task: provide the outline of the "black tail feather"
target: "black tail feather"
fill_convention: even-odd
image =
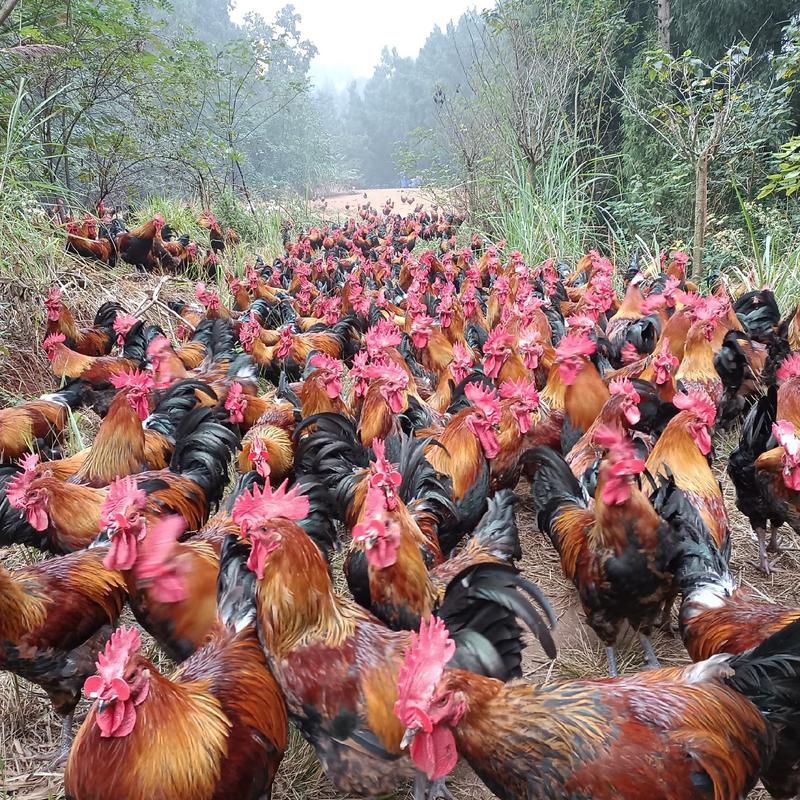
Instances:
[[[176,431],[176,445],[169,467],[171,471],[191,478],[202,488],[210,505],[216,504],[221,498],[228,480],[228,470],[231,457],[240,445],[240,439],[228,428],[220,423],[212,411],[206,408],[197,408],[187,414]]]
[[[488,675],[504,680],[521,677],[521,656],[524,645],[520,621],[536,636],[549,658],[556,658],[556,647],[550,632],[556,621],[552,608],[537,586],[519,574],[509,565],[481,564],[465,570],[452,580],[446,591],[444,600],[436,615],[444,621],[458,647],[451,665]],[[546,623],[533,603],[539,606],[547,618]]]
[[[237,539],[236,535],[228,535],[223,543],[220,556],[220,568],[217,589],[217,599],[218,615],[221,622],[231,629],[238,631],[255,624],[257,616],[256,596],[257,582],[256,574],[246,566],[251,547]]]

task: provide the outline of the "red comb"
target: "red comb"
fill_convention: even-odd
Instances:
[[[316,353],[310,360],[310,365],[315,368],[328,372],[338,377],[342,377],[344,368],[342,363],[336,359],[323,353]]]
[[[673,399],[673,404],[679,409],[693,412],[697,416],[709,427],[713,426],[716,416],[716,405],[706,393],[697,389],[688,393],[677,393]]]
[[[401,388],[406,388],[408,384],[408,374],[395,362],[390,360],[385,363],[375,364],[368,365],[364,370],[364,376],[371,379],[379,379],[397,385]]]
[[[249,492],[245,492],[235,501],[232,516],[235,523],[240,526],[242,535],[246,536],[251,529],[261,523],[267,523],[276,518],[282,518],[294,521],[305,519],[308,514],[310,505],[308,497],[301,495],[297,484],[287,491],[288,478],[275,490],[267,483],[261,491],[257,485]]]
[[[115,375],[110,376],[109,380],[114,388],[119,389],[129,388],[136,389],[145,393],[150,391],[154,385],[152,377],[148,374],[139,370],[135,369],[129,372],[124,371]]]
[[[556,360],[560,361],[572,358],[587,358],[596,352],[596,343],[584,334],[576,332],[568,334],[561,339],[556,349]]]
[[[406,652],[398,674],[397,689],[397,700],[394,710],[402,725],[407,728],[429,728],[430,724],[422,708],[430,701],[448,663],[455,653],[455,644],[442,620],[432,615],[428,622],[422,621],[419,633],[412,632],[410,645]]]
[[[464,389],[465,395],[472,404],[481,411],[488,421],[493,424],[499,424],[501,415],[499,400],[495,389],[489,389],[478,383],[469,383]]]
[[[104,652],[98,654],[96,665],[98,673],[103,680],[109,683],[113,680],[123,678],[125,669],[130,656],[138,652],[141,644],[141,639],[138,629],[133,627],[129,628],[121,626],[111,636],[105,647]]]
[[[47,336],[42,343],[43,349],[48,350],[56,345],[64,342],[66,338],[64,334],[59,332],[57,332]]]
[[[794,378],[800,377],[800,353],[794,353],[786,358],[782,363],[776,373],[776,377],[782,381]]]
[[[620,395],[624,395],[633,403],[638,404],[641,400],[640,396],[631,382],[628,378],[613,379],[609,385],[609,391],[612,396]]]

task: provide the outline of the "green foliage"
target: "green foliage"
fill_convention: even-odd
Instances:
[[[486,221],[488,236],[493,239],[505,238],[511,248],[520,250],[527,259],[537,263],[548,258],[576,260],[601,240],[608,244],[614,229],[613,220],[608,213],[601,215],[594,198],[598,183],[609,179],[610,175],[600,170],[610,165],[599,163],[581,165],[576,152],[561,148],[553,148],[547,161],[541,164],[535,174],[531,175],[523,155],[519,153],[513,162],[509,173],[503,176],[499,186],[500,191],[499,208]]]
[[[41,150],[37,163],[38,179],[58,186],[91,206],[98,199],[110,197],[113,203],[133,202],[169,184],[176,193],[197,193],[207,204],[212,196],[226,191],[281,190],[289,187],[304,188],[316,180],[325,167],[295,169],[296,155],[306,153],[320,122],[314,105],[308,103],[308,69],[316,48],[299,33],[299,18],[288,5],[269,23],[257,15],[249,15],[239,27],[229,20],[227,2],[157,1],[149,6],[134,0],[72,0],[66,15],[58,4],[21,3],[14,13],[14,24],[0,32],[0,72],[5,72],[7,83],[0,83],[0,108],[11,102],[21,77],[27,82],[22,112],[40,113],[43,121],[27,140]],[[322,145],[312,155],[322,165],[331,153]],[[192,20],[198,32],[174,24],[176,18]]]
[[[779,152],[774,158],[777,165],[777,171],[769,175],[766,183],[758,195],[759,199],[764,199],[776,191],[790,197],[800,190],[800,136],[794,136],[782,146]]]
[[[732,220],[721,226],[714,242],[719,265],[729,276],[732,282],[739,284],[746,290],[762,288],[767,285],[773,290],[782,308],[790,308],[800,302],[800,235],[798,231],[798,213],[778,208],[766,209],[763,204],[752,201],[746,201],[739,195],[740,213],[745,226],[744,232],[731,226]]]
[[[672,26],[673,39],[681,50],[690,49],[705,61],[715,60],[723,57],[728,48],[743,39],[752,43],[754,50],[759,53],[780,51],[782,40],[782,28],[800,9],[800,4],[795,0],[696,0],[671,0]]]

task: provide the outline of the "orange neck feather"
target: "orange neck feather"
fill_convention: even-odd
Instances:
[[[566,387],[564,397],[564,408],[574,427],[584,430],[588,429],[600,413],[610,394],[598,371],[592,363],[587,361],[579,371],[573,383]]]

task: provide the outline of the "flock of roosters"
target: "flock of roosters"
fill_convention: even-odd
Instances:
[[[64,721],[65,792],[76,800],[196,800],[268,797],[287,745],[288,720],[300,728],[338,791],[368,797],[385,796],[413,780],[415,798],[451,797],[445,781],[462,757],[497,797],[509,799],[735,800],[760,781],[776,799],[800,792],[800,610],[773,604],[735,584],[728,566],[732,538],[720,486],[712,471],[715,431],[743,418],[740,440],[727,464],[740,507],[758,536],[761,569],[773,570],[784,522],[800,534],[800,316],[782,316],[769,289],[745,293],[733,303],[722,283],[700,289],[686,278],[687,256],[673,252],[647,277],[635,265],[616,277],[611,261],[592,251],[571,269],[550,260],[533,267],[501,243],[451,247],[459,220],[436,218],[431,237],[440,248],[412,254],[423,220],[362,208],[361,220],[287,236],[283,257],[228,278],[231,303],[205,283],[196,286],[196,301],[169,303],[181,320],[174,339],[113,302],[101,306],[91,327],[78,326],[58,286],[47,297],[44,349],[59,387],[51,394],[0,411],[0,546],[31,546],[53,556],[17,569],[0,568],[0,667],[41,686]],[[556,658],[553,611],[537,586],[521,574],[514,489],[525,475],[541,533],[550,540],[579,596],[587,623],[607,647],[610,678],[531,683],[522,678],[522,654],[532,635],[549,658]],[[149,269],[164,261],[163,219],[108,239],[121,258]],[[692,665],[661,669],[649,637],[655,625],[669,625],[675,609]],[[103,418],[91,447],[65,455],[70,410],[91,407]],[[618,678],[614,646],[627,625],[639,634],[648,670]],[[143,655],[140,628],[179,666],[168,677]],[[95,231],[70,227],[70,250],[98,241]],[[71,717],[82,694],[93,704],[73,738]],[[126,603],[139,626],[119,625]],[[350,593],[333,588],[341,570]]]

